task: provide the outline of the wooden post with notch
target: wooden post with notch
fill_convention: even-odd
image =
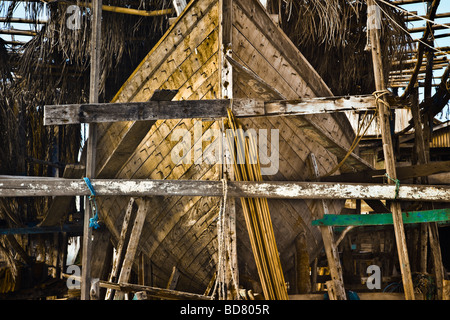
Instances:
[[[319,226],[322,235],[324,247],[330,271],[331,279],[327,285],[328,289],[330,290],[329,295],[330,300],[347,300],[343,280],[342,269],[336,244],[334,240],[333,229],[329,226]],[[309,159],[315,180],[320,177],[320,175],[315,157],[313,153],[310,153]],[[324,200],[320,200],[319,210],[317,212],[317,217],[322,217],[330,213],[329,212],[327,204]]]
[[[224,204],[225,208],[223,223],[224,242],[225,246],[224,254],[225,268],[225,282],[227,288],[226,299],[232,300],[239,296],[239,277],[237,261],[236,215],[236,207],[235,198],[231,197],[227,197]],[[233,4],[233,0],[219,0],[220,12],[219,20],[220,20],[219,34],[220,42],[219,54],[220,64],[220,99],[233,99],[233,69],[227,58],[232,56],[232,52]],[[221,141],[222,164],[221,172],[223,177],[228,181],[234,180],[234,168],[233,164],[230,160],[231,158],[224,133],[225,129],[222,122],[222,128],[223,136],[220,137]]]
[[[414,300],[414,291],[408,253],[400,203],[394,200],[391,205],[391,211],[393,216],[394,228],[404,289],[406,300]],[[374,75],[375,77],[376,91],[381,93],[386,90],[382,60],[381,51],[380,35],[379,30],[381,22],[377,14],[378,8],[374,0],[367,0],[368,8],[368,31],[370,38],[370,43],[372,55]],[[381,96],[377,104],[378,110],[380,129],[381,127],[383,149],[385,162],[386,172],[389,177],[388,182],[391,185],[397,178],[394,154],[389,120],[390,116],[390,112],[387,106],[387,100]]]
[[[91,49],[90,90],[89,103],[98,103],[99,91],[101,36],[102,0],[95,0],[92,5],[92,21],[91,30],[92,28]],[[90,296],[91,278],[91,270],[90,263],[92,252],[92,231],[89,226],[89,222],[91,210],[91,205],[87,198],[85,198],[85,210],[84,217],[83,240],[82,265],[81,300],[89,300]],[[95,173],[97,134],[95,124],[89,124],[89,135],[87,143],[86,177],[94,179]]]

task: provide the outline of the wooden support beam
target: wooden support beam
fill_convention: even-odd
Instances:
[[[96,173],[99,178],[107,177],[115,177],[116,174],[133,153],[156,121],[157,120],[141,121],[136,121],[129,127],[114,150],[104,162],[100,164]],[[159,102],[164,101],[169,101],[173,99],[177,92],[177,90],[156,90],[150,99],[150,101],[155,101]]]
[[[340,262],[339,255],[336,244],[334,240],[334,235],[332,227],[323,225],[320,225],[324,247],[330,271],[333,293],[332,295],[330,291],[330,300],[345,300],[347,299],[344,286],[341,263]],[[326,215],[329,215],[329,211],[327,203],[323,200],[320,200],[319,211],[315,214],[319,219]],[[310,164],[311,164],[314,178],[318,179],[320,175],[316,160],[314,155],[312,152],[309,156]]]
[[[174,266],[170,277],[167,285],[167,289],[174,290],[175,290],[176,286],[178,282],[179,276],[180,278],[180,273],[178,269]]]
[[[136,208],[135,202],[135,198],[131,197],[129,202],[125,214],[120,235],[117,246],[116,251],[116,255],[113,261],[112,269],[108,279],[109,279],[109,282],[116,282],[118,274],[123,262],[123,258],[125,253],[124,249],[128,242],[130,234],[129,227],[130,223],[134,218],[133,214],[137,207]],[[111,300],[113,296],[113,292],[112,289],[108,288],[106,293],[105,300]]]
[[[381,199],[390,200],[450,202],[450,186],[415,185],[401,184],[396,193],[396,185],[362,183],[274,181],[228,181],[228,197],[260,197],[284,199]],[[120,195],[140,197],[149,196],[202,196],[223,197],[223,187],[221,181],[196,180],[155,180],[95,179],[91,182],[98,196],[116,196]],[[70,195],[87,196],[91,193],[83,180],[64,179],[60,178],[44,179],[24,177],[23,179],[0,179],[0,197],[25,197]]]
[[[294,116],[323,113],[375,110],[375,98],[372,95],[368,96],[326,97],[307,99],[269,101],[265,102],[251,99],[231,99],[201,100],[163,101],[153,99],[147,102],[79,104],[65,105],[48,105],[44,107],[44,125],[62,125],[84,123],[94,123],[124,121],[155,121],[161,119],[183,119],[192,118],[219,119],[227,116],[227,108],[231,108],[235,117],[273,116],[288,115]],[[394,97],[389,101],[394,103],[391,108],[405,108],[409,106],[404,104],[395,104]]]
[[[312,221],[312,225],[317,226],[358,226],[381,225],[392,225],[393,221],[392,214],[354,214],[336,215],[332,214],[326,215],[323,218]],[[450,221],[450,209],[440,209],[436,210],[419,211],[407,212],[402,212],[404,225],[405,224],[436,222],[446,222]]]
[[[24,235],[29,234],[38,234],[53,233],[66,232],[74,234],[81,235],[83,230],[82,225],[78,224],[66,224],[58,226],[45,226],[41,227],[37,226],[33,227],[11,228],[0,228],[0,235],[5,235],[10,234],[8,235],[20,234]]]
[[[132,292],[145,291],[150,296],[163,299],[176,300],[211,300],[211,297],[206,296],[192,293],[172,290],[154,287],[134,284],[126,283],[115,283],[99,280],[99,286],[103,288],[107,288],[123,292]]]
[[[98,102],[100,75],[101,39],[102,2],[102,0],[97,0],[92,3],[92,31],[90,47],[91,58],[90,81],[90,85],[89,102],[94,104]],[[89,300],[90,296],[91,274],[92,237],[92,230],[90,226],[91,210],[91,202],[85,197],[85,206],[84,223],[83,240],[82,263],[82,275],[81,300]],[[87,143],[86,170],[86,177],[90,179],[95,177],[96,154],[97,136],[97,129],[95,124],[89,124],[89,135]]]
[[[404,229],[400,203],[395,200],[391,206],[395,234],[402,276],[406,300],[414,300],[414,291],[410,266],[406,243],[406,238]],[[388,183],[393,183],[397,178],[394,154],[390,128],[390,112],[387,106],[387,101],[381,96],[378,105],[379,124],[381,129],[384,155],[385,160],[386,172],[390,178]],[[370,43],[372,55],[373,67],[375,78],[376,89],[379,93],[386,91],[386,85],[384,79],[380,38],[380,30],[373,25],[368,27],[368,31],[370,38]],[[374,0],[367,0],[368,10],[368,18],[371,21],[376,21],[377,17],[375,12],[376,4]]]
[[[58,226],[63,223],[66,216],[71,202],[73,198],[72,196],[64,196],[60,197],[55,197],[52,201],[49,210],[44,218],[39,224],[40,227],[49,226]],[[85,171],[85,166],[81,165],[66,165],[65,170],[64,168],[63,178],[81,178]]]
[[[150,209],[150,201],[147,199],[143,200],[141,199],[137,199],[138,203],[138,209],[130,237],[125,254],[123,263],[121,271],[119,275],[118,282],[119,284],[126,283],[129,281],[133,264],[134,264],[143,227],[147,214]],[[123,299],[123,292],[116,292],[114,299],[119,300]]]

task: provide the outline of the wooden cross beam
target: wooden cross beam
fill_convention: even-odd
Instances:
[[[400,185],[396,191],[397,185],[358,183],[272,181],[229,181],[228,186],[228,197],[260,197],[284,199],[374,199],[420,201],[427,201],[450,202],[450,186],[414,185]],[[221,181],[194,180],[151,180],[101,179],[92,179],[91,182],[98,196],[108,196],[119,195],[140,197],[151,196],[202,196],[223,197],[223,185]],[[83,179],[39,178],[24,177],[19,179],[0,179],[0,197],[23,197],[46,196],[87,196],[91,194]]]
[[[392,214],[353,214],[339,215],[329,214],[323,216],[323,218],[312,221],[312,225],[317,226],[358,226],[381,225],[393,225],[393,219]],[[436,222],[443,222],[450,221],[450,209],[439,209],[437,210],[418,211],[410,212],[403,212],[403,223],[406,224]]]
[[[274,116],[285,115],[301,115],[336,112],[375,110],[375,97],[369,96],[327,97],[295,100],[261,101],[250,99],[233,99],[166,101],[133,102],[117,103],[92,103],[86,104],[52,105],[44,106],[44,125],[60,125],[84,123],[116,122],[121,121],[140,121],[166,119],[180,119],[195,118],[214,119],[227,117],[227,108],[231,108],[236,117]],[[396,104],[392,108],[406,107],[406,105]]]

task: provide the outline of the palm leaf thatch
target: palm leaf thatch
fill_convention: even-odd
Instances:
[[[278,14],[281,26],[286,33],[298,47],[329,86],[335,95],[360,94],[372,93],[375,89],[370,51],[366,51],[367,43],[367,8],[366,1],[358,0],[269,0],[269,10]],[[395,60],[402,61],[406,59],[406,54],[412,43],[411,37],[403,32],[399,26],[405,26],[403,14],[385,5],[381,6],[397,24],[382,14],[382,29],[381,42],[383,47],[382,51],[388,53],[383,55],[386,80],[391,67],[390,61]]]

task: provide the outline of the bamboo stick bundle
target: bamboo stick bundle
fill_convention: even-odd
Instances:
[[[271,300],[288,300],[288,296],[283,273],[275,239],[268,203],[266,198],[241,198],[242,206],[253,253],[265,298]],[[261,169],[258,157],[256,143],[253,136],[249,136],[245,138],[243,129],[229,109],[228,114],[228,127],[232,129],[233,135],[227,135],[229,146],[235,146],[235,150],[230,150],[235,168],[235,178],[239,181],[262,181]]]

